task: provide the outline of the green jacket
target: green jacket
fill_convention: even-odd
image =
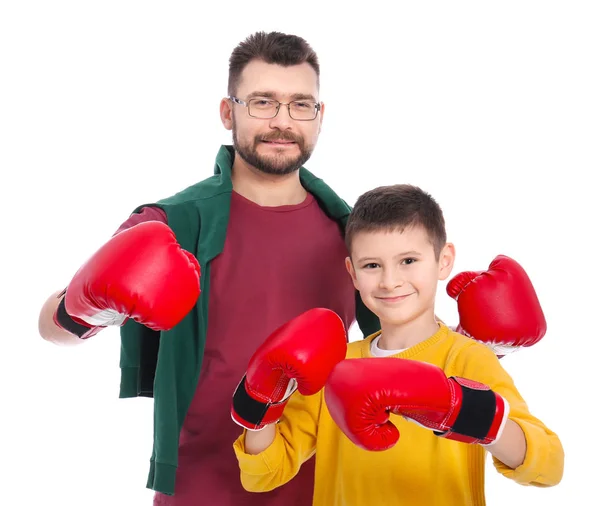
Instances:
[[[206,341],[211,261],[222,252],[226,237],[232,189],[231,172],[235,152],[231,146],[222,146],[217,154],[214,175],[168,198],[136,208],[135,212],[148,205],[159,207],[165,211],[168,222],[182,248],[194,254],[201,265],[201,294],[196,305],[178,325],[170,331],[158,332],[130,320],[121,329],[121,354],[120,359],[121,375],[120,398],[143,396],[154,398],[154,441],[147,487],[170,495],[174,493],[175,477],[178,460],[179,435],[188,409],[197,386]],[[351,208],[322,181],[302,167],[300,173],[301,183],[316,199],[328,216],[337,221],[343,231]],[[367,336],[379,329],[379,320],[363,304],[357,292],[356,297],[356,318],[363,335]]]

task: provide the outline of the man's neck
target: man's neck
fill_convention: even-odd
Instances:
[[[232,178],[233,190],[247,199],[261,206],[268,207],[275,207],[287,205],[296,205],[301,203],[306,199],[307,193],[301,184],[298,170],[285,175],[266,174],[249,165],[236,154],[232,170]]]

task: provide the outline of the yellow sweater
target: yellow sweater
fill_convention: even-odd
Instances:
[[[246,490],[256,492],[269,491],[291,480],[304,462],[316,453],[316,469],[313,506],[411,505],[485,506],[484,487],[485,451],[483,447],[440,438],[431,431],[392,414],[390,419],[400,430],[400,439],[394,447],[382,452],[370,452],[354,446],[334,423],[323,401],[323,390],[317,394],[305,397],[296,392],[291,398],[277,427],[276,439],[265,451],[257,455],[246,454],[244,450],[244,433],[234,442],[234,448],[241,470],[241,483]],[[440,330],[430,338],[394,356],[431,363],[443,368],[447,376],[457,375],[482,382],[504,397],[510,404],[510,417],[523,429],[528,444],[524,464],[513,470],[494,458],[495,468],[505,476],[523,485],[550,486],[557,484],[562,478],[564,457],[563,448],[557,436],[531,414],[508,374],[490,349],[441,325]],[[371,357],[370,346],[377,333],[364,340],[348,344],[347,358]]]

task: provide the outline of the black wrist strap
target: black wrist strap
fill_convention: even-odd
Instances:
[[[251,397],[247,392],[245,388],[246,380],[246,375],[244,375],[235,392],[232,401],[233,408],[239,417],[244,420],[253,424],[258,425],[262,422],[263,418],[269,407],[269,404],[260,401]]]
[[[496,396],[492,390],[485,390],[473,389],[459,383],[462,390],[463,397],[462,404],[459,414],[452,428],[453,432],[479,439],[483,439],[488,435],[496,414]]]
[[[59,325],[64,329],[69,332],[81,338],[83,336],[90,331],[91,327],[83,325],[73,320],[66,310],[65,303],[65,297],[63,296],[58,306],[56,313],[56,320]]]

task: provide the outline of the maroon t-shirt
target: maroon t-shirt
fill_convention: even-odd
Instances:
[[[250,357],[269,334],[285,322],[314,307],[330,308],[339,314],[348,329],[354,320],[355,310],[354,288],[344,265],[346,249],[338,224],[327,217],[311,194],[298,206],[262,207],[233,192],[229,223],[223,252],[211,262],[208,328],[204,358],[197,389],[184,423],[180,438],[179,459],[174,497],[156,493],[154,504],[173,506],[289,506],[311,506],[314,472],[314,458],[303,465],[298,475],[286,485],[268,493],[250,493],[243,490],[240,481],[240,470],[231,445],[243,430],[231,420],[230,411],[232,394],[246,370]],[[155,208],[146,208],[125,223],[122,228],[147,219],[167,220],[164,212]]]

